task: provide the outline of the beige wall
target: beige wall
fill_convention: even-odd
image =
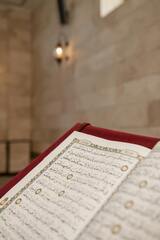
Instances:
[[[21,139],[25,140],[30,141],[31,137],[31,82],[32,78],[31,61],[31,21],[30,23],[31,16],[29,12],[25,10],[16,8],[9,8],[11,9],[1,7],[0,10],[0,140],[9,141],[21,140]],[[24,158],[29,160],[30,151],[29,153],[28,149],[25,154]],[[14,170],[20,170],[15,161],[14,162],[15,166]],[[3,158],[2,154],[4,151],[4,147],[0,152],[1,158]],[[26,143],[26,148],[27,150],[30,143]],[[21,160],[23,164],[23,156],[21,156]],[[16,152],[12,151],[15,157]],[[0,168],[1,173],[2,168]],[[18,148],[18,142],[17,145]],[[3,168],[4,171],[4,165]]]
[[[32,18],[33,24],[34,79],[33,84],[34,88],[33,93],[33,129],[32,136],[34,143],[34,150],[39,152],[43,149],[61,133],[66,129],[71,127],[76,121],[87,121],[102,127],[116,129],[149,135],[160,136],[160,70],[159,66],[160,62],[160,1],[156,0],[133,0],[127,1],[123,6],[107,17],[102,20],[99,16],[99,1],[87,0],[75,0],[71,12],[71,21],[67,28],[60,28],[58,20],[56,5],[56,1],[52,0],[46,0],[33,14]],[[52,51],[58,40],[58,36],[61,31],[67,32],[68,36],[74,47],[75,55],[73,61],[69,64],[57,65],[52,56]]]
[[[32,136],[34,147],[34,151],[40,152],[45,148],[49,146],[47,145],[62,133],[65,128],[59,121],[63,121],[63,114],[66,110],[64,104],[64,97],[66,85],[72,81],[72,75],[70,80],[68,82],[68,73],[65,72],[71,69],[64,66],[59,66],[56,64],[52,54],[55,45],[57,44],[59,30],[59,25],[56,1],[49,1],[47,0],[44,5],[42,4],[33,14],[32,24],[33,28],[33,62],[34,66],[33,79],[33,105],[32,109],[33,111],[32,132]],[[65,80],[63,74],[67,75]]]
[[[31,95],[31,37],[30,12],[20,9],[4,9],[0,8],[0,85],[1,83],[0,92],[0,107],[1,111],[0,118],[0,139],[30,139],[31,120],[30,117]]]
[[[19,8],[0,8],[0,140],[10,141],[15,140],[33,140],[33,150],[39,153],[61,134],[76,122],[81,121],[91,122],[97,126],[155,136],[160,136],[160,70],[159,66],[160,58],[160,2],[156,0],[130,0],[112,14],[102,20],[99,16],[99,0],[81,0],[71,1],[71,18],[69,26],[61,27],[59,23],[56,0],[42,1],[41,5],[32,12]],[[70,62],[58,66],[53,57],[53,50],[56,45],[61,33],[66,33],[75,52]],[[17,171],[27,164],[30,154],[29,143],[13,143],[10,148],[11,159],[13,159],[11,171]],[[0,172],[4,170],[6,157],[5,144],[1,143],[0,148],[1,161]]]

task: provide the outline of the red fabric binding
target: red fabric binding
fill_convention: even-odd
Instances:
[[[148,147],[148,148],[152,148],[160,139],[156,138],[142,136],[111,130],[96,127],[91,125],[87,123],[83,123],[83,124],[78,123],[75,125],[56,141],[46,150],[41,154],[34,160],[23,170],[19,173],[13,178],[3,187],[0,190],[0,197],[1,197],[7,192],[16,184],[28,173],[39,163],[43,160],[45,156],[46,156],[62,142],[66,138],[74,131],[79,131],[88,134],[96,136],[102,138],[110,140],[126,142],[137,144]]]
[[[83,131],[83,133],[84,133],[96,136],[102,138],[110,140],[117,141],[126,142],[141,145],[149,148],[153,148],[153,147],[160,139],[158,138],[149,137],[138,135],[112,130],[96,127],[91,125],[87,125]]]
[[[75,125],[63,135],[56,141],[46,150],[42,153],[35,159],[24,169],[21,171],[14,177],[1,188],[0,189],[0,198],[7,192],[16,184],[28,173],[38,164],[43,160],[45,156],[46,156],[54,149],[66,138],[74,131],[82,131],[84,127],[88,125],[87,123],[83,123],[83,124],[78,123]]]

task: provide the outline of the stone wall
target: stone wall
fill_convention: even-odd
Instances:
[[[55,0],[46,0],[33,14],[32,18],[33,34],[34,65],[33,118],[33,134],[34,150],[40,152],[52,141],[64,131],[72,126],[76,121],[86,121],[101,127],[129,131],[136,133],[156,136],[160,136],[160,70],[159,66],[160,58],[160,17],[159,13],[160,9],[160,1],[156,0],[134,0],[128,1],[121,7],[105,18],[99,18],[99,1],[87,0],[79,0],[73,1],[70,24],[65,28],[60,27]],[[74,48],[75,56],[70,63],[64,63],[60,66],[55,62],[52,53],[61,31],[67,33],[70,41]]]
[[[26,10],[15,8],[0,8],[0,9],[0,142],[1,140],[0,153],[1,157],[0,172],[6,171],[5,170],[6,153],[6,144],[8,144],[8,149],[10,153],[10,157],[11,163],[9,167],[9,171],[14,172],[18,171],[26,165],[30,158],[30,151],[29,149],[31,137],[31,82],[32,78],[31,53],[31,31],[30,12]],[[21,148],[21,144],[23,145],[23,149]]]
[[[160,56],[160,14],[160,2],[156,0],[134,0],[128,1],[113,13],[104,18],[99,18],[99,1],[87,0],[70,0],[71,14],[70,24],[64,27],[60,26],[56,0],[41,1],[38,8],[34,9],[32,13],[28,10],[20,8],[0,8],[0,153],[1,157],[0,166],[0,172],[5,171],[6,164],[6,142],[9,147],[11,164],[9,170],[13,172],[21,170],[28,162],[30,157],[30,142],[33,141],[32,150],[39,153],[66,130],[79,121],[91,122],[97,126],[148,135],[160,136],[160,72],[159,68]],[[60,66],[54,61],[53,52],[61,34],[67,35],[73,50],[73,55],[69,62],[63,62]]]

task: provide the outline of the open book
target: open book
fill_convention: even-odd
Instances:
[[[68,137],[56,148],[52,151],[34,168],[2,197],[0,201],[0,239],[11,240],[27,240],[31,239],[36,240],[88,240],[92,239],[97,240],[115,239],[130,240],[160,240],[160,146],[158,143],[152,150],[139,145],[121,142],[111,141],[75,131]]]

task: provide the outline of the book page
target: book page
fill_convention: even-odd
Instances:
[[[93,220],[88,226],[84,232],[78,239],[79,240],[89,239],[96,240],[98,239],[103,240],[107,239],[112,240],[118,239],[119,240],[137,240],[141,239],[148,240],[160,240],[160,143],[158,143],[146,158],[137,165],[137,166],[128,177],[126,181],[121,185],[119,189],[102,209],[98,212],[96,216]]]
[[[89,223],[117,189],[121,183],[141,160],[147,155],[150,150],[140,146],[126,143],[114,142],[106,140],[78,132],[74,132],[62,143],[54,150],[37,166],[1,199],[0,204],[0,239],[16,240],[25,239],[42,240],[40,239],[69,240],[74,240],[81,234]]]

